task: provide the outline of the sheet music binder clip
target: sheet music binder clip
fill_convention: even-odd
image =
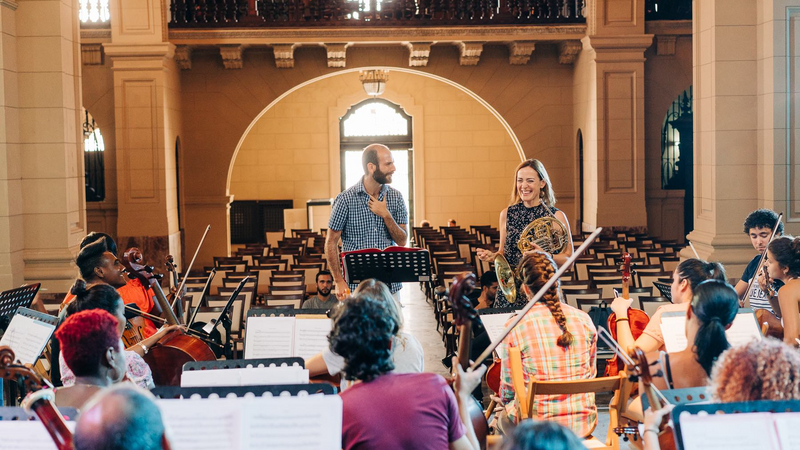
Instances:
[[[369,249],[342,253],[342,257],[344,272],[344,278],[348,284],[357,284],[367,279],[374,278],[386,283],[399,282],[430,282],[430,258],[428,250],[422,249],[412,249],[404,247],[389,247],[385,250]]]

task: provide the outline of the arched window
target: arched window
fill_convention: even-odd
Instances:
[[[83,124],[84,144],[85,180],[87,202],[96,202],[103,201],[105,197],[104,180],[104,155],[105,147],[102,135],[94,120],[85,108],[84,115],[85,119]]]
[[[391,185],[403,194],[409,213],[409,221],[413,224],[413,153],[412,118],[400,106],[383,99],[371,98],[352,106],[340,120],[340,141],[342,174],[341,185],[343,190],[357,183],[364,174],[360,156],[365,146],[374,143],[380,143],[386,145],[391,149],[395,162],[396,171]]]
[[[687,183],[691,183],[693,150],[693,122],[692,87],[689,87],[672,103],[663,121],[661,138],[662,164],[662,189],[686,189]]]
[[[91,24],[108,22],[110,18],[109,7],[109,0],[79,0],[79,18],[82,23],[89,23]]]

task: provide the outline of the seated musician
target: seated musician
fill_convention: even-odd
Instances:
[[[730,327],[738,312],[738,296],[733,288],[726,283],[718,280],[707,280],[697,286],[686,314],[687,318],[685,328],[688,345],[684,350],[664,355],[662,362],[662,377],[653,377],[653,384],[660,389],[699,387],[707,385],[713,366],[720,354],[730,347],[725,330]]]
[[[338,300],[336,296],[332,294],[333,278],[330,272],[325,270],[317,272],[316,279],[317,293],[316,295],[305,300],[302,305],[302,309],[317,309],[330,310],[338,304]]]
[[[534,305],[498,348],[501,361],[500,398],[506,407],[507,417],[500,416],[500,427],[507,431],[519,418],[512,381],[508,347],[517,347],[521,350],[523,373],[526,385],[531,377],[543,381],[588,379],[596,376],[597,331],[587,313],[561,302],[561,292],[557,282],[544,295],[538,303]],[[569,428],[580,437],[589,436],[596,426],[597,412],[593,393],[561,396],[538,396],[534,399],[536,406],[537,418],[543,420],[553,420]],[[529,300],[555,273],[555,263],[549,255],[537,251],[526,254],[520,262],[522,291]]]
[[[367,295],[371,298],[384,304],[388,314],[399,325],[399,331],[393,339],[391,356],[394,367],[394,373],[419,373],[424,371],[424,354],[422,346],[413,335],[402,330],[403,324],[403,316],[400,312],[400,308],[395,298],[386,284],[374,279],[368,279],[359,284],[353,295]],[[333,375],[339,374],[345,366],[344,358],[333,352],[330,347],[321,353],[312,357],[306,361],[306,366],[311,377],[327,373]],[[342,390],[347,387],[347,380],[342,380]]]
[[[800,338],[800,279],[800,238],[795,238],[784,236],[773,240],[768,246],[767,257],[765,264],[770,278],[785,284],[778,294],[778,301],[779,311],[775,311],[781,318],[783,329],[783,342],[795,347],[799,345],[798,338]]]
[[[107,285],[99,284],[87,288],[82,280],[78,280],[70,290],[76,298],[67,308],[66,313],[70,316],[81,311],[97,309],[103,310],[113,315],[117,320],[117,331],[121,338],[126,322],[124,314],[125,309],[118,291]],[[156,344],[160,338],[178,327],[174,326],[166,326],[148,338],[125,350],[128,378],[142,388],[150,389],[154,387],[152,375],[150,368],[142,358],[149,348]],[[70,386],[75,383],[75,377],[62,355],[59,360],[61,379],[64,386]]]
[[[481,288],[480,295],[477,299],[477,304],[473,306],[477,309],[493,308],[498,288],[498,281],[496,273],[493,271],[486,271],[480,278],[480,284]]]
[[[168,450],[170,446],[162,416],[153,396],[148,392],[123,383],[109,388],[93,397],[85,406],[76,424],[73,441],[76,450]]]
[[[512,432],[506,435],[503,440],[502,450],[585,450],[586,448],[578,437],[571,431],[567,428],[552,421],[537,421],[528,419],[521,422],[514,428]]]
[[[629,299],[617,298],[611,303],[611,309],[616,315],[617,340],[623,349],[629,351],[638,346],[646,353],[665,350],[664,339],[661,330],[661,317],[663,313],[677,311],[684,313],[689,309],[690,302],[693,297],[693,292],[700,283],[706,280],[713,279],[726,282],[726,274],[721,264],[697,259],[687,259],[679,264],[673,274],[671,289],[672,304],[664,305],[658,308],[638,339],[633,338],[628,317],[628,309],[633,301]]]
[[[772,302],[777,301],[777,291],[782,287],[783,282],[779,280],[773,280],[772,289],[767,289],[767,283],[763,273],[755,274],[761,259],[761,255],[766,249],[779,215],[770,209],[759,209],[749,214],[744,223],[744,231],[749,237],[754,248],[758,253],[746,267],[735,287],[739,297],[743,300],[741,304],[745,306],[744,297],[751,278],[756,274],[758,280],[751,289],[749,297],[749,307],[755,310],[761,309],[766,310],[774,315],[775,311],[772,306]],[[784,225],[780,222],[776,233],[776,237],[783,235]]]
[[[329,339],[333,351],[345,359],[344,378],[356,382],[341,394],[343,405],[343,449],[409,449],[446,449],[463,450],[480,448],[467,409],[470,393],[480,382],[485,369],[481,368],[474,372],[465,372],[456,363],[455,395],[444,378],[434,373],[393,373],[392,349],[399,327],[384,303],[362,293],[346,300],[344,306],[336,311]]]
[[[712,372],[710,384],[710,392],[714,401],[725,403],[765,400],[800,400],[800,353],[790,346],[772,338],[766,338],[758,341],[752,341],[747,344],[731,348],[721,355]]]
[[[118,327],[118,320],[111,314],[105,311],[96,309],[72,314],[55,333],[61,345],[63,358],[75,375],[75,381],[72,386],[56,388],[55,393],[55,404],[59,407],[73,407],[81,409],[89,398],[104,388],[122,380],[126,373],[126,361]]]

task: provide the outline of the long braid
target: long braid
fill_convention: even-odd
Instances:
[[[524,257],[520,263],[522,282],[529,287],[532,292],[538,291],[555,273],[555,264],[550,256],[541,252],[536,252],[528,256]],[[557,343],[560,347],[565,348],[569,346],[573,343],[574,339],[573,335],[568,331],[566,324],[566,318],[562,310],[558,290],[560,282],[556,282],[546,291],[542,298],[562,331],[562,335],[558,338]]]

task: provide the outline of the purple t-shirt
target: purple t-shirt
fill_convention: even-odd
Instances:
[[[466,433],[461,421],[455,395],[442,376],[430,373],[416,373],[400,374],[388,373],[370,382],[355,384],[340,394],[343,401],[343,446],[345,450],[356,449],[373,449],[390,450],[413,449],[448,450],[450,442],[456,441]]]

